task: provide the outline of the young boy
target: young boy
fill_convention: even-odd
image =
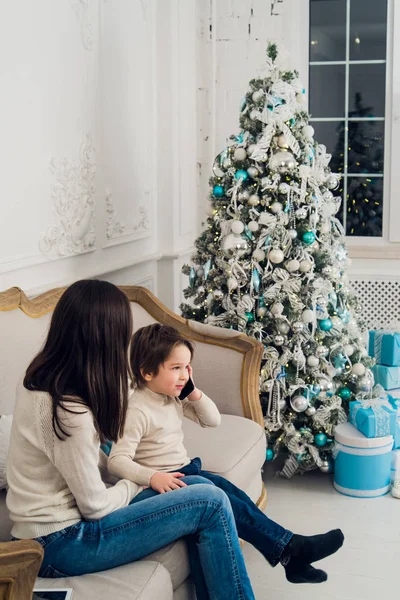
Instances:
[[[230,501],[235,518],[239,536],[256,547],[273,567],[280,562],[284,565],[287,579],[294,583],[319,583],[327,580],[327,573],[312,567],[311,563],[326,557],[338,550],[344,539],[341,530],[335,530],[322,535],[307,537],[293,534],[268,518],[244,492],[222,477],[202,470],[200,458],[189,459],[183,441],[182,422],[184,415],[204,427],[215,427],[220,424],[221,416],[214,402],[194,386],[191,365],[194,349],[190,341],[182,337],[175,328],[163,325],[155,324],[139,329],[133,336],[131,346],[131,366],[136,387],[130,398],[124,434],[113,446],[108,461],[109,472],[121,478],[149,487],[136,497],[135,502],[158,493],[170,492],[186,485],[182,478],[189,475],[201,475],[226,492]],[[187,393],[187,398],[178,399]]]

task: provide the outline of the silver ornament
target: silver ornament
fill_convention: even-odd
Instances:
[[[322,377],[318,379],[318,385],[320,386],[320,390],[323,392],[330,391],[333,389],[333,383],[326,378],[324,377]]]
[[[282,303],[278,302],[272,305],[270,311],[274,316],[279,315],[283,313],[284,307]]]
[[[329,266],[324,267],[322,271],[325,276],[330,277],[332,274],[332,266],[328,265]]]
[[[257,168],[255,167],[249,167],[247,170],[247,172],[251,178],[254,178],[258,176],[259,174],[259,172]]]
[[[295,412],[304,412],[308,408],[309,402],[308,404],[308,400],[305,396],[299,395],[294,397],[290,399],[290,404],[292,408]]]
[[[326,460],[323,460],[319,468],[320,468],[321,472],[325,473],[329,473],[332,471],[330,462]]]
[[[308,213],[307,214],[307,210],[304,208],[300,208],[296,210],[296,217],[301,220],[306,218]]]
[[[286,183],[281,183],[278,188],[279,192],[283,194],[286,194],[290,189],[290,185],[289,185]]]
[[[307,357],[307,364],[311,367],[316,367],[319,365],[319,361],[318,357],[314,356],[315,355],[311,355]]]
[[[363,392],[369,392],[372,390],[373,384],[373,380],[367,375],[362,376],[358,381],[358,389]]]
[[[283,173],[296,167],[296,161],[292,154],[288,151],[280,151],[274,154],[273,154],[269,162],[269,168],[273,170],[277,170],[279,172]]]
[[[326,346],[322,345],[318,345],[315,351],[316,356],[319,358],[325,357],[328,355],[329,351],[329,350]]]
[[[316,408],[312,406],[309,406],[306,411],[306,415],[309,416],[313,416],[316,412]]]
[[[288,232],[289,237],[293,240],[296,239],[298,234],[296,230],[292,229],[288,230]]]
[[[282,411],[286,409],[287,407],[286,401],[287,400],[283,399],[279,401],[279,407]]]
[[[251,194],[248,199],[248,203],[252,206],[257,206],[260,202],[260,197],[256,194]]]
[[[332,200],[333,196],[333,194],[332,192],[328,190],[329,191],[324,192],[323,196],[324,200],[328,202]]]
[[[213,298],[216,300],[221,300],[224,296],[224,292],[223,294],[222,290],[217,289],[213,291]]]
[[[232,164],[233,164],[231,159],[230,158],[226,158],[223,162],[223,167],[226,169],[230,168],[231,166],[232,168]]]
[[[284,336],[279,334],[274,336],[274,344],[277,346],[281,346],[284,344],[285,340]]]
[[[257,310],[257,315],[260,317],[264,317],[267,311],[266,307],[259,307]]]
[[[289,324],[285,321],[279,321],[277,325],[278,332],[285,335],[289,333],[290,328]]]
[[[327,182],[327,186],[331,189],[336,189],[339,185],[339,179],[336,175],[332,174],[328,177]]]
[[[239,199],[242,200],[247,201],[249,199],[250,195],[249,191],[245,190],[244,191],[239,193]]]
[[[230,233],[222,239],[221,249],[229,255],[234,254],[236,250],[239,257],[242,256],[248,252],[249,248],[248,242],[239,235],[237,235]]]
[[[301,333],[304,329],[304,322],[300,321],[294,321],[291,326],[294,333],[296,334]]]

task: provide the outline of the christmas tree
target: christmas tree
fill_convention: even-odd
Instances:
[[[339,187],[339,176],[331,172],[328,166],[330,155],[313,138],[314,130],[308,123],[308,114],[302,106],[304,91],[297,72],[280,68],[276,44],[269,44],[267,52],[265,76],[251,80],[240,113],[240,133],[230,138],[228,146],[215,159],[210,185],[211,210],[205,228],[195,243],[196,249],[191,265],[185,265],[184,271],[189,277],[189,287],[183,292],[190,302],[181,305],[182,316],[217,326],[238,330],[261,341],[264,345],[260,382],[260,399],[265,417],[265,426],[268,443],[267,461],[281,455],[285,460],[281,473],[288,477],[296,472],[318,467],[327,472],[331,467],[334,425],[347,420],[348,402],[360,392],[371,392],[373,379],[362,335],[361,307],[349,288],[346,271],[347,255],[343,228],[336,215],[342,200],[332,192]]]

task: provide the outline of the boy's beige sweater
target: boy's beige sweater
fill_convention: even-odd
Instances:
[[[187,453],[183,441],[182,421],[184,416],[204,427],[215,427],[220,424],[221,416],[214,402],[203,393],[199,400],[193,401],[186,399],[182,401],[176,398],[155,393],[147,388],[135,390],[130,398],[124,434],[118,442],[114,443],[108,460],[108,469],[113,475],[130,480],[140,485],[149,485],[151,476],[158,471],[177,471],[191,461]]]

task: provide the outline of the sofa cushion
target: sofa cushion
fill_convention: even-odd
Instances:
[[[39,577],[36,581],[36,588],[74,588],[73,600],[98,600],[104,598],[113,598],[117,600],[173,600],[173,591],[170,576],[166,568],[157,562],[146,560],[142,560],[105,571],[76,577],[57,578],[51,579]]]
[[[260,480],[260,471],[265,461],[266,443],[265,434],[261,426],[251,420],[235,416],[222,414],[220,427],[214,428],[203,428],[188,419],[184,419],[183,427],[184,433],[184,442],[190,457],[199,456],[202,461],[203,469],[221,475],[245,491],[249,488],[254,480]],[[255,502],[261,493],[261,483],[257,498],[252,498]]]

